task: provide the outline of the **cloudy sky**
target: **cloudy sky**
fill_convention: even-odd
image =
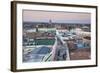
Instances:
[[[49,20],[52,20],[52,22],[65,23],[89,23],[90,25],[91,21],[91,14],[89,13],[82,13],[68,12],[59,12],[45,11],[37,11],[27,10],[23,10],[23,21],[27,22],[25,21],[32,22],[49,22]]]

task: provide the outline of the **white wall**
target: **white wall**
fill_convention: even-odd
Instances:
[[[10,7],[11,9],[10,5],[10,1],[12,0],[0,0],[0,73],[12,73],[10,70]],[[62,73],[88,73],[86,72],[94,73],[98,73],[100,72],[100,64],[99,66],[99,67],[85,68],[70,69],[55,70],[41,71],[35,71],[34,73],[42,73],[40,72],[45,73],[57,73],[55,72]],[[99,5],[100,1],[99,3],[99,0],[30,0],[33,1],[39,1],[43,2],[41,1],[50,2],[60,3],[75,4],[81,4],[86,5],[84,4],[89,5]],[[100,32],[100,25],[98,25],[99,30]],[[34,72],[25,72],[28,73],[32,73]],[[99,43],[100,43],[99,41],[100,39],[99,37],[98,42]],[[99,58],[99,65],[100,63],[100,58]],[[99,32],[99,36],[100,38],[100,33]],[[99,47],[98,50],[100,52],[100,51]],[[97,13],[100,13],[100,9],[99,12]],[[100,16],[99,14],[98,16]],[[100,57],[100,55],[100,53],[99,54]],[[100,24],[100,21],[99,22]]]

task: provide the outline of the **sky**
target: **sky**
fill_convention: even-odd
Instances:
[[[70,12],[61,12],[47,11],[42,11],[28,10],[23,10],[23,21],[26,22],[49,22],[49,20],[52,20],[52,22],[63,23],[76,23],[89,24],[91,23],[91,14],[89,13],[84,13],[80,12],[82,13]]]

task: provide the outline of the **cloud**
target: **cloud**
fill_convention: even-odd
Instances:
[[[66,23],[91,23],[91,14],[89,13],[83,13],[69,12],[56,12],[52,11],[54,12],[48,11],[36,11],[28,10],[24,10],[23,13],[23,21],[36,22],[48,22],[50,20],[54,21],[52,22]]]

